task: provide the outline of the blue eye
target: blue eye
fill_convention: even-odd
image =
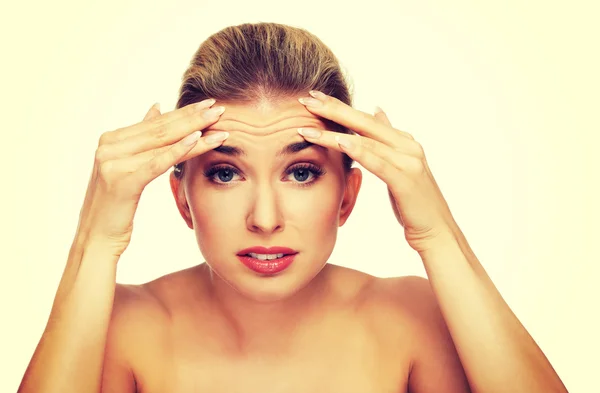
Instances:
[[[313,164],[304,163],[291,167],[285,171],[287,175],[297,174],[299,176],[294,176],[297,181],[299,186],[305,187],[311,185],[325,173],[324,169],[318,166]],[[313,175],[313,180],[306,182],[306,178],[311,174]]]
[[[285,172],[286,175],[295,175],[294,177],[298,185],[302,187],[310,186],[319,178],[326,173],[321,167],[313,164],[304,163],[288,168]],[[203,173],[205,177],[209,179],[210,182],[222,186],[229,184],[235,175],[241,175],[238,169],[228,165],[216,165],[206,169]],[[312,180],[306,181],[312,173]]]
[[[217,184],[229,183],[231,179],[234,175],[239,175],[239,171],[231,166],[217,165],[204,170],[204,175],[210,181]],[[219,182],[215,180],[215,174],[219,178]]]

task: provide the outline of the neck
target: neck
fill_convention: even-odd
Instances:
[[[242,352],[249,352],[256,351],[263,352],[273,350],[280,352],[290,348],[296,338],[301,335],[308,319],[319,312],[318,304],[322,303],[325,284],[327,264],[322,270],[310,283],[292,295],[283,299],[266,303],[247,298],[241,294],[224,281],[206,265],[205,269],[209,279],[209,287],[212,301],[217,310],[232,329],[236,337],[239,348]]]

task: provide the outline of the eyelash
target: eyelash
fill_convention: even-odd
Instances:
[[[318,179],[327,172],[319,166],[308,163],[302,163],[288,168],[285,172],[286,175],[290,175],[299,170],[309,170],[313,174],[313,178],[311,181],[302,183],[297,181],[298,186],[303,187],[308,187],[315,183]],[[240,175],[240,171],[232,166],[226,165],[216,165],[206,169],[203,173],[208,180],[214,184],[224,187],[228,187],[230,182],[219,182],[215,181],[214,176],[218,173],[224,170],[232,171],[235,175]]]

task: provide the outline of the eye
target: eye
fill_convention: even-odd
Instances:
[[[213,183],[221,185],[225,183],[230,183],[231,178],[235,175],[240,175],[239,171],[235,168],[230,166],[222,165],[217,165],[206,169],[204,172],[204,176],[210,180]],[[217,175],[216,177],[219,178],[219,181],[215,180],[215,175]]]
[[[319,178],[327,172],[318,165],[307,163],[302,163],[288,168],[285,172],[286,175],[294,175],[294,178],[297,184],[302,187],[306,187],[311,185]],[[212,183],[223,186],[232,183],[232,178],[236,175],[240,176],[240,171],[232,166],[226,165],[216,165],[206,169],[203,173],[206,178]],[[312,180],[306,181],[312,174]]]
[[[303,163],[291,167],[286,170],[286,175],[295,175],[294,178],[299,182],[298,185],[302,187],[310,186],[320,177],[325,174],[325,171],[320,167],[316,165],[307,163]],[[308,182],[305,181],[311,173],[313,175],[312,180]]]

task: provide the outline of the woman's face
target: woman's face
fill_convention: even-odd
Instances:
[[[288,145],[306,141],[296,132],[299,127],[327,128],[320,118],[310,113],[295,98],[276,105],[265,102],[254,106],[222,102],[216,103],[227,108],[218,121],[203,131],[203,136],[210,135],[212,131],[227,131],[231,134],[221,147],[186,162],[182,182],[171,177],[172,187],[181,212],[189,226],[194,229],[200,249],[212,271],[222,280],[246,297],[259,301],[274,301],[288,297],[308,284],[323,268],[333,249],[337,234],[337,228],[345,222],[354,205],[361,181],[361,171],[355,168],[345,179],[342,163],[342,153],[313,144],[303,150],[277,154]],[[241,262],[237,255],[242,250],[254,246],[279,246],[288,247],[298,252],[289,268],[273,275],[256,273]],[[240,155],[233,154],[231,147],[239,149]]]

